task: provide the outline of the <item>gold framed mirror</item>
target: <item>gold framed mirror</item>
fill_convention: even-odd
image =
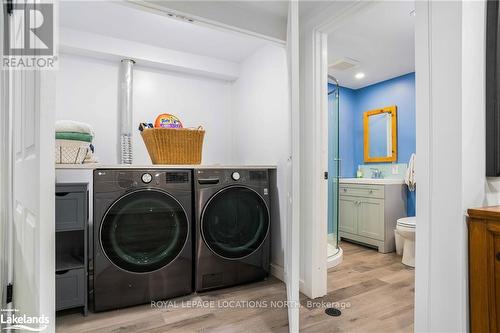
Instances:
[[[363,118],[364,132],[364,163],[393,162],[397,161],[397,106],[390,106],[379,109],[376,109],[364,112]]]

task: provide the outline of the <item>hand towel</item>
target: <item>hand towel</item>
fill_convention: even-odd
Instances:
[[[81,122],[74,121],[70,120],[58,120],[55,124],[55,131],[58,132],[70,132],[85,133],[90,135],[94,138],[94,131],[91,125]]]
[[[405,183],[410,191],[415,191],[416,185],[415,173],[416,155],[412,154],[410,158],[406,172],[405,179]]]

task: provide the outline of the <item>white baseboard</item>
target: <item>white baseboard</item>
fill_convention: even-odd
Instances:
[[[284,267],[274,263],[271,263],[270,266],[270,271],[271,275],[272,275],[280,280],[285,283],[285,274]]]

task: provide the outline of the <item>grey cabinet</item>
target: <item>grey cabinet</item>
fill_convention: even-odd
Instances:
[[[384,199],[368,198],[361,198],[358,202],[358,217],[357,221],[358,229],[357,233],[361,236],[370,238],[382,241],[384,241]]]
[[[394,251],[395,247],[394,236],[394,230],[396,227],[397,219],[406,216],[406,190],[402,184],[379,185],[340,183],[339,210],[339,234],[340,238],[376,247],[380,252],[385,253]]]
[[[56,303],[58,309],[64,309],[83,306],[82,305],[85,299],[85,275],[84,268],[77,269],[73,269],[60,271],[56,271]]]
[[[357,202],[358,202],[357,198],[348,196],[342,196],[342,194],[339,198],[339,231],[348,233],[353,234],[357,234]]]
[[[88,184],[74,183],[56,185],[56,205],[55,209],[56,249],[56,276],[55,280],[56,286],[56,311],[76,307],[81,307],[85,316],[87,313],[87,279],[88,275],[87,270],[87,241],[88,233],[87,229],[88,219]]]
[[[73,186],[69,187],[61,187],[61,184],[58,188],[63,191],[57,192],[56,190],[56,209],[55,213],[56,219],[56,231],[73,230],[79,230],[83,229],[87,219],[86,204],[86,192],[67,192],[67,191],[77,189]]]

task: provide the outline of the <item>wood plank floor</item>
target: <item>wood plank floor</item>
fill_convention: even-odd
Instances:
[[[311,300],[305,297],[301,300],[302,306],[300,322],[302,332],[413,332],[414,286],[414,269],[407,267],[401,263],[401,258],[394,253],[386,254],[381,254],[372,249],[342,241],[341,246],[344,252],[344,260],[342,264],[328,271],[328,295],[318,299]],[[344,307],[341,317],[330,317],[324,314],[324,305],[332,304],[336,306]],[[308,301],[314,303],[308,305]]]
[[[300,323],[302,332],[412,332],[413,328],[414,271],[401,264],[400,258],[393,254],[380,254],[374,250],[348,243],[343,242],[344,262],[328,272],[328,295],[319,299],[311,300],[304,296],[301,297]],[[90,313],[86,318],[77,313],[63,313],[58,316],[56,322],[57,332],[66,333],[89,332],[256,332],[288,332],[286,308],[271,307],[271,302],[286,301],[285,285],[273,277],[263,282],[174,299],[168,307],[154,308],[149,304],[125,309],[100,313]],[[341,317],[331,317],[324,314],[324,307],[330,305],[343,307]],[[200,307],[200,301],[210,302],[211,308]],[[231,301],[236,301],[237,308],[227,308]],[[254,305],[251,309],[246,305]],[[254,306],[259,303],[261,308]]]

